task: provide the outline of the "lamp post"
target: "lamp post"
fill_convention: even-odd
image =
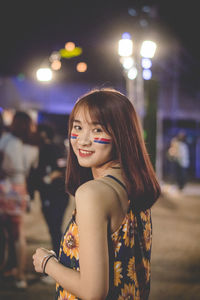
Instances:
[[[154,55],[156,50],[156,44],[152,41],[143,41],[139,54],[136,47],[133,46],[133,42],[129,33],[122,33],[122,39],[119,40],[118,45],[118,53],[120,57],[120,62],[123,67],[123,72],[125,77],[126,83],[127,96],[134,105],[139,116],[142,124],[145,114],[144,91],[144,80],[149,80],[151,77],[151,71],[150,69],[152,64],[151,59]]]

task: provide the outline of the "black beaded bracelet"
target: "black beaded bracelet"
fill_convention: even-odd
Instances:
[[[43,274],[46,275],[47,275],[45,272],[45,270],[47,263],[48,262],[50,258],[55,257],[57,260],[57,256],[54,254],[50,254],[47,258],[44,264],[43,270]]]

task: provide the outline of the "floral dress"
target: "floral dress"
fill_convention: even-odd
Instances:
[[[110,288],[106,300],[145,300],[149,298],[150,284],[150,259],[151,255],[152,233],[151,213],[150,209],[135,214],[130,205],[128,211],[121,225],[114,233],[109,235],[108,242],[109,246],[110,268]],[[79,243],[78,228],[75,219],[76,210],[74,211],[71,219],[63,236],[60,249],[59,261],[64,265],[75,270],[79,271]],[[60,285],[56,284],[56,300],[77,300],[79,299],[62,288]],[[115,177],[111,177],[114,179],[124,186],[123,183],[119,182]]]

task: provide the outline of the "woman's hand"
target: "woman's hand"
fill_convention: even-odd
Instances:
[[[38,248],[35,253],[34,253],[32,257],[33,259],[33,264],[36,272],[38,272],[43,273],[43,269],[45,261],[49,255],[54,254],[55,254],[56,257],[56,253],[52,250],[48,250],[44,248]]]

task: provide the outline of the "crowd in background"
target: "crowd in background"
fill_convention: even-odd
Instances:
[[[25,270],[26,264],[26,238],[24,224],[24,215],[31,210],[31,202],[35,196],[35,191],[39,191],[42,212],[48,228],[52,243],[52,248],[57,254],[62,233],[61,229],[64,213],[68,203],[68,196],[65,190],[65,176],[67,149],[64,145],[60,145],[54,142],[54,138],[56,133],[50,124],[36,124],[27,112],[23,111],[16,111],[10,126],[5,126],[2,115],[0,113],[0,277],[4,279],[12,277],[15,287],[24,290],[27,286],[26,274]]]

